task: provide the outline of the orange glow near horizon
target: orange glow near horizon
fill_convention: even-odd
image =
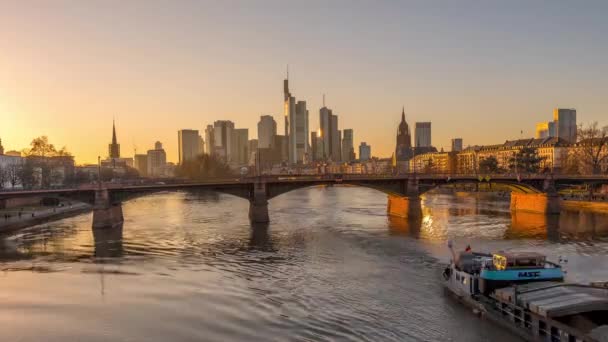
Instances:
[[[25,149],[34,138],[45,134],[56,147],[66,146],[79,163],[96,163],[97,156],[106,157],[114,116],[122,157],[145,152],[157,141],[163,142],[169,161],[177,162],[177,131],[181,129],[203,129],[216,120],[232,120],[237,128],[249,128],[249,139],[257,138],[257,123],[262,114],[274,115],[278,132],[284,132],[283,82],[286,64],[290,64],[290,91],[297,101],[307,101],[311,128],[320,126],[318,109],[323,106],[322,93],[328,93],[327,104],[339,118],[339,130],[353,128],[357,146],[365,140],[378,157],[391,157],[403,104],[410,127],[417,121],[432,121],[432,144],[449,151],[453,137],[462,137],[465,145],[501,143],[524,135],[533,138],[536,123],[551,120],[554,106],[577,108],[579,122],[599,121],[600,126],[606,126],[605,79],[608,67],[601,57],[608,55],[608,23],[593,6],[576,6],[567,11],[546,5],[541,8],[513,8],[507,12],[487,4],[475,7],[484,15],[467,13],[465,6],[447,5],[440,11],[423,3],[414,7],[400,2],[362,3],[324,8],[308,3],[279,3],[271,7],[244,1],[229,5],[220,2],[154,3],[136,0],[121,4],[121,10],[104,1],[75,2],[59,0],[51,2],[6,2],[0,5],[0,135],[5,151]],[[297,22],[300,17],[333,18],[304,28]],[[574,45],[571,49],[557,48],[565,34]],[[562,13],[573,25],[559,25]],[[518,27],[512,27],[513,15],[517,17]]]

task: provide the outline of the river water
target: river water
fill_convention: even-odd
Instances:
[[[91,231],[91,213],[34,227],[0,237],[0,322],[2,341],[493,341],[515,341],[511,334],[479,319],[444,294],[440,282],[442,263],[448,262],[447,238],[462,248],[469,242],[474,250],[489,251],[501,249],[534,250],[546,253],[552,260],[567,259],[568,279],[577,281],[608,280],[608,217],[566,213],[556,220],[547,220],[542,216],[517,214],[512,220],[507,202],[439,194],[426,196],[423,202],[424,219],[418,225],[385,216],[387,196],[372,189],[348,187],[318,187],[290,192],[270,201],[270,225],[252,227],[247,220],[248,202],[228,195],[209,193],[162,193],[131,200],[123,205],[125,223],[121,229]]]

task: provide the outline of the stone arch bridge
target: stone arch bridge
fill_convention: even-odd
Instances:
[[[421,214],[420,194],[442,185],[464,183],[485,183],[505,185],[512,190],[511,203],[512,211],[526,211],[547,214],[558,214],[560,210],[560,201],[556,191],[561,187],[584,184],[608,184],[608,176],[573,177],[546,175],[521,176],[513,175],[488,176],[466,175],[406,174],[386,176],[352,175],[294,176],[268,176],[238,179],[219,179],[206,182],[138,185],[102,185],[83,188],[0,192],[0,202],[14,198],[35,196],[40,197],[64,197],[93,204],[93,227],[98,228],[118,225],[123,222],[123,216],[121,203],[135,197],[143,196],[151,193],[167,191],[207,190],[225,193],[246,199],[250,202],[249,215],[251,222],[269,222],[268,200],[287,192],[308,187],[342,185],[367,187],[386,193],[388,197],[387,214],[408,218],[419,218]]]

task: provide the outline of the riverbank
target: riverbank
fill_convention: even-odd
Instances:
[[[0,233],[5,233],[32,226],[73,216],[90,211],[92,207],[84,203],[60,203],[63,205],[50,207],[44,206],[33,206],[0,210]]]

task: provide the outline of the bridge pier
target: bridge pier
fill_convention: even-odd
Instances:
[[[253,184],[253,189],[250,200],[249,216],[251,223],[268,223],[269,221],[268,204],[266,188],[266,184],[262,182],[257,182]]]
[[[120,203],[112,203],[108,189],[99,189],[95,191],[95,202],[93,208],[93,223],[92,225],[94,229],[99,228],[110,228],[118,226],[124,222],[122,207]]]
[[[512,192],[511,195],[510,208],[512,212],[522,211],[523,212],[535,213],[551,215],[559,214],[561,210],[561,201],[558,195],[554,193],[536,193],[532,194]]]
[[[401,196],[389,195],[388,197],[387,212],[389,215],[403,218],[414,219],[418,219],[422,217],[421,197],[417,196]]]

